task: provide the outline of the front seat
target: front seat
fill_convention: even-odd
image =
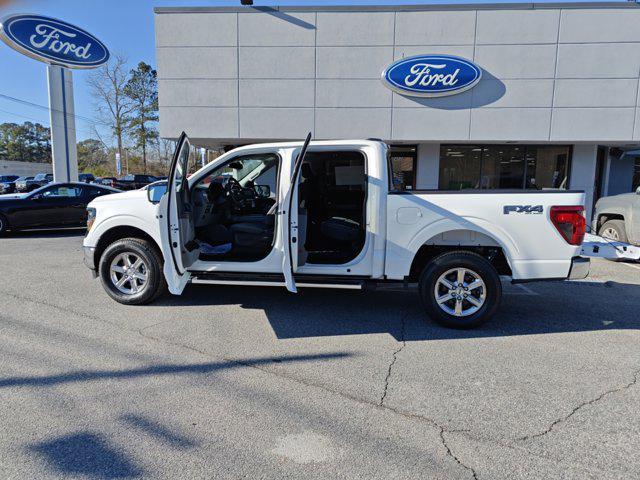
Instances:
[[[241,247],[255,247],[264,248],[270,245],[272,241],[274,233],[275,213],[278,204],[274,204],[270,210],[264,215],[256,216],[246,221],[237,222],[230,225],[229,229],[233,238],[234,244]],[[251,216],[243,216],[246,217],[253,217]]]

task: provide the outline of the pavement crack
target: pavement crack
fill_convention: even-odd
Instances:
[[[447,455],[454,459],[457,463],[471,473],[473,479],[478,480],[478,476],[476,471],[471,467],[464,463],[459,457],[455,455],[450,446],[447,442],[445,437],[445,433],[451,433],[454,431],[448,431],[441,427],[439,432],[441,441],[447,452]]]
[[[605,391],[596,397],[587,401],[581,403],[572,409],[568,414],[553,421],[548,428],[541,432],[534,434],[524,436],[517,439],[519,441],[526,441],[542,437],[550,433],[560,425],[569,420],[572,416],[585,407],[592,405],[598,402],[609,395],[623,391],[637,384],[640,373],[640,368],[633,373],[633,379],[624,385],[611,389]]]
[[[384,406],[385,401],[388,391],[389,384],[394,364],[396,363],[398,354],[405,348],[406,344],[405,334],[406,324],[406,320],[409,313],[405,313],[401,319],[400,334],[400,344],[398,348],[393,352],[391,361],[389,364],[387,373],[384,382],[384,386],[382,395],[379,402],[379,406]]]

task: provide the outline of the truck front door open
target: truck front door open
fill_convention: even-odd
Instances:
[[[164,271],[171,293],[180,293],[188,281],[190,276],[187,269],[198,258],[199,252],[194,241],[194,226],[189,198],[189,186],[187,177],[190,148],[190,143],[187,135],[183,132],[179,140],[173,157],[167,182],[167,194],[162,197],[159,206],[159,213],[158,217],[162,240],[161,246],[165,260]]]

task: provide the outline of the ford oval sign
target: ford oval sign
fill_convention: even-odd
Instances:
[[[0,26],[0,38],[12,48],[35,59],[46,63],[73,68],[95,68],[107,62],[110,54],[104,44],[91,34],[80,28],[63,21],[38,15],[20,14],[10,16],[3,19]]]
[[[411,96],[434,97],[453,95],[467,90],[475,86],[481,79],[482,69],[470,61],[459,57],[446,55],[420,55],[400,59],[389,66],[382,72],[382,80],[385,85],[400,94]]]

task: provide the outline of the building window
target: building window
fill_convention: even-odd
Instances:
[[[634,171],[632,185],[632,191],[636,191],[640,186],[640,157],[635,157],[634,164]]]
[[[393,190],[412,190],[416,188],[416,174],[417,152],[417,146],[391,145],[389,152],[389,160],[391,172],[391,184]]]
[[[485,189],[568,189],[568,173],[570,168],[571,146],[538,145],[442,145],[440,155],[439,178],[439,190]]]

